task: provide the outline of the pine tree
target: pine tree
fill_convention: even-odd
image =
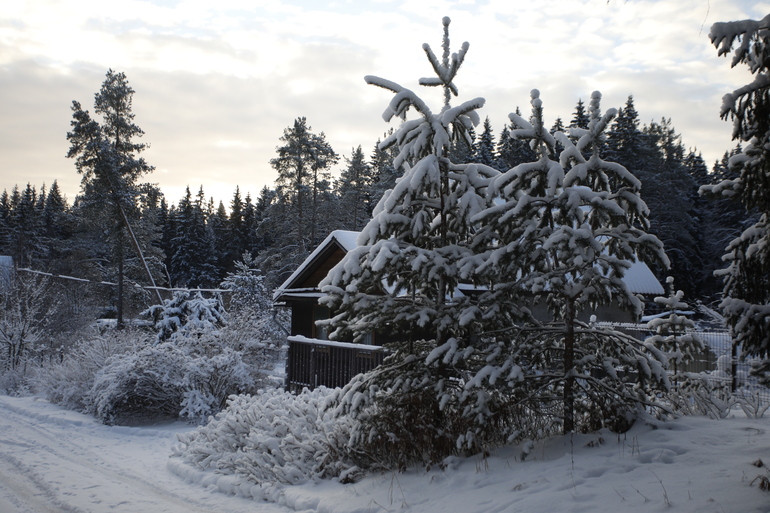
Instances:
[[[388,189],[392,189],[395,185],[397,179],[400,175],[393,163],[397,155],[397,147],[394,145],[384,149],[380,149],[381,141],[378,139],[376,143],[372,154],[370,158],[370,165],[372,168],[373,177],[372,182],[372,195],[370,207],[367,216],[371,216],[373,210]],[[386,139],[394,133],[392,127],[385,135]]]
[[[188,186],[184,197],[180,202],[176,212],[175,226],[176,231],[171,242],[171,264],[169,271],[173,285],[187,287],[207,287],[218,283],[218,279],[212,245],[208,235],[205,218],[200,200],[193,200]]]
[[[497,168],[501,171],[506,171],[522,163],[531,162],[537,160],[537,156],[534,150],[530,147],[528,142],[511,137],[511,133],[517,128],[512,124],[504,127],[501,133],[497,151],[498,157],[498,164]],[[520,108],[516,107],[515,114],[521,116]]]
[[[557,117],[557,118],[553,125],[549,131],[552,136],[559,132],[566,132],[567,130],[562,121],[561,117]],[[563,149],[563,145],[557,141],[554,147],[554,157],[558,160]]]
[[[291,126],[285,129],[280,141],[284,144],[276,148],[278,156],[270,160],[271,166],[277,171],[276,188],[280,197],[292,206],[294,221],[293,232],[304,252],[315,244],[318,235],[317,220],[319,192],[324,180],[328,180],[327,168],[337,162],[338,156],[326,141],[323,132],[316,134],[312,133],[305,117],[298,117]]]
[[[106,212],[111,222],[111,231],[114,253],[118,269],[118,326],[123,325],[123,283],[126,241],[134,237],[125,231],[130,230],[129,220],[138,214],[136,198],[138,193],[137,180],[154,169],[139,154],[147,148],[146,144],[135,141],[145,134],[134,122],[132,107],[134,89],[129,86],[125,73],[117,73],[110,69],[99,92],[95,94],[94,111],[103,118],[101,123],[91,118],[88,110],[83,110],[80,103],[74,100],[72,104],[73,118],[71,122],[72,130],[66,134],[71,146],[66,157],[74,158],[78,172],[82,175],[82,202],[97,212]]]
[[[207,218],[207,227],[214,251],[215,264],[217,268],[217,276],[223,276],[229,269],[228,255],[229,233],[229,220],[227,211],[222,201],[220,201],[216,209]]]
[[[584,102],[579,98],[573,117],[570,123],[569,128],[573,128],[588,129],[590,118],[586,112]]]
[[[251,255],[256,255],[274,245],[277,235],[274,228],[274,224],[271,218],[272,207],[276,199],[276,192],[265,185],[259,195],[255,208],[258,223],[256,227],[255,236],[250,249]]]
[[[686,295],[698,297],[701,293],[692,278],[703,265],[697,243],[697,228],[694,216],[695,205],[692,200],[697,191],[697,186],[684,164],[685,149],[681,142],[681,137],[674,129],[669,119],[663,118],[659,123],[653,122],[642,131],[646,137],[647,159],[638,173],[643,185],[642,195],[650,210],[650,230],[663,242],[671,262],[669,274],[682,284]]]
[[[743,152],[729,159],[730,170],[738,174],[737,178],[725,180],[716,185],[702,188],[708,193],[733,198],[741,202],[747,210],[756,212],[759,219],[728,245],[725,260],[729,264],[724,273],[724,297],[721,307],[733,333],[734,343],[741,346],[742,355],[760,358],[764,362],[755,369],[766,381],[770,380],[770,57],[770,14],[760,21],[748,20],[713,24],[709,35],[720,56],[733,53],[731,65],[746,64],[755,78],[753,82],[724,96],[721,111],[722,118],[733,120],[733,139],[746,143]]]
[[[644,168],[644,157],[647,152],[643,148],[643,135],[639,127],[639,115],[635,108],[633,96],[629,95],[624,107],[620,109],[607,135],[607,152],[609,157],[635,173]]]
[[[9,228],[11,254],[19,267],[30,267],[42,254],[42,213],[38,201],[38,194],[34,186],[28,183],[26,187],[22,193],[18,193],[18,189],[14,188],[15,193],[12,197]]]
[[[62,247],[63,241],[70,237],[72,229],[68,205],[59,188],[57,181],[55,179],[46,197],[43,209],[43,233],[45,238],[47,249],[46,259],[48,268],[51,268],[54,262],[62,257],[63,249]]]
[[[699,292],[699,299],[707,302],[713,299],[722,291],[714,272],[722,267],[721,255],[729,240],[733,239],[738,233],[731,234],[727,240],[723,238],[722,223],[712,202],[698,194],[698,188],[712,184],[713,177],[709,172],[700,152],[691,149],[686,156],[683,164],[686,171],[693,181],[696,189],[689,191],[689,200],[692,205],[692,216],[694,225],[695,251],[697,252],[699,265],[691,276],[692,287]]]

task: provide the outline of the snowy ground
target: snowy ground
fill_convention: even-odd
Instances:
[[[280,505],[249,500],[215,491],[229,486],[225,480],[215,483],[214,475],[186,472],[186,481],[168,469],[179,468],[178,461],[169,465],[169,452],[177,432],[193,429],[185,424],[132,428],[103,426],[91,418],[59,408],[40,399],[0,397],[0,513],[35,512],[263,512],[317,511],[327,513],[355,513],[389,511],[424,512],[625,512],[770,512],[770,494],[749,483],[767,470],[752,465],[758,458],[770,463],[770,419],[748,420],[742,415],[719,421],[688,417],[655,429],[640,425],[622,437],[608,433],[561,438],[536,445],[523,463],[520,449],[506,449],[486,458],[457,459],[448,469],[373,476],[350,486],[327,481],[286,488]]]

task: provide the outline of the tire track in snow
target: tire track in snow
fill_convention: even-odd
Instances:
[[[170,439],[153,436],[143,436],[140,444],[124,442],[135,437],[98,425],[62,424],[61,419],[50,420],[8,407],[0,400],[0,511],[8,510],[13,513],[40,512],[50,511],[72,513],[112,511],[117,513],[143,511],[162,513],[233,511],[251,511],[261,509],[258,503],[212,493],[182,482],[165,469]],[[129,447],[140,447],[143,451],[132,453]]]

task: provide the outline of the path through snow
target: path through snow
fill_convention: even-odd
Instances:
[[[0,396],[0,513],[57,513],[114,512],[118,513],[257,512],[287,512],[286,508],[225,495],[185,483],[166,469],[171,445],[175,442],[174,433],[192,428],[182,422],[156,428],[107,427],[86,416],[59,408],[46,402]]]

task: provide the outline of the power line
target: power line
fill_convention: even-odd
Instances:
[[[87,279],[44,272],[26,268],[18,268],[18,272],[25,272],[54,278],[93,284],[109,286],[117,286],[118,284],[113,282],[101,281]],[[134,288],[138,288],[148,290],[176,292],[178,291],[187,292],[201,292],[224,293],[231,293],[232,289],[204,289],[198,288],[194,289],[182,288],[171,288],[156,286],[144,286],[134,283]]]

